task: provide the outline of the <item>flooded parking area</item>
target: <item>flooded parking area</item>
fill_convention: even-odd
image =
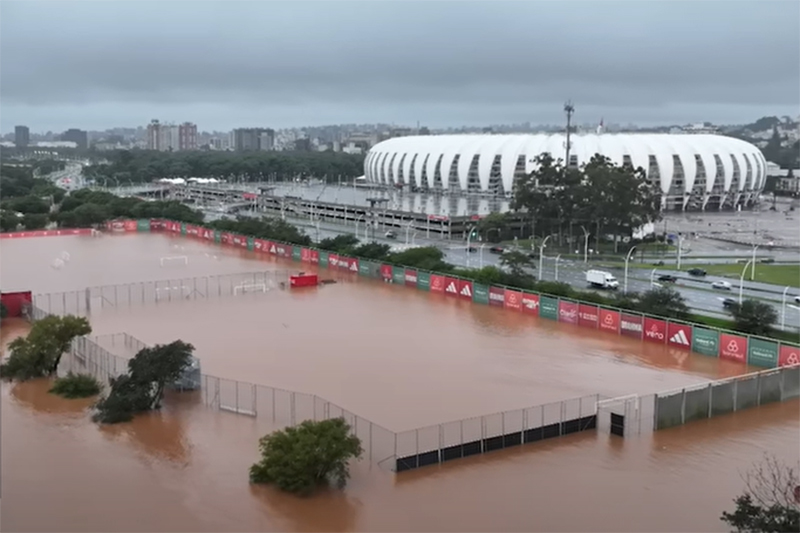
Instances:
[[[796,460],[800,402],[791,401],[625,440],[598,433],[588,432],[395,475],[362,461],[355,466],[349,488],[301,500],[247,484],[247,467],[257,459],[257,438],[272,429],[266,420],[210,410],[172,397],[164,410],[112,428],[98,428],[86,416],[86,403],[65,401],[48,395],[46,381],[2,386],[2,530],[17,531],[725,531],[718,517],[741,490],[740,472],[759,459],[767,441],[772,452],[786,460]],[[213,299],[195,299],[96,309],[91,319],[96,334],[127,332],[150,344],[180,338],[194,344],[207,374],[317,394],[395,431],[596,393],[613,396],[662,390],[748,371],[743,365],[549,321],[341,274],[337,283],[302,292],[274,290]],[[165,235],[25,238],[2,243],[3,290],[75,291],[90,286],[267,270],[296,269],[299,265]],[[3,344],[26,330],[26,323],[6,320],[2,329]],[[65,251],[70,257],[58,269],[52,265]],[[163,263],[161,257],[186,256]]]

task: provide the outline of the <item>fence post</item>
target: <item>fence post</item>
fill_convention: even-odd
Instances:
[[[459,421],[460,427],[460,437],[459,439],[460,445],[463,445],[464,441],[463,434],[463,419]],[[462,451],[462,456],[463,454],[463,449]]]
[[[685,387],[682,391],[681,415],[681,424],[685,424],[685,420],[686,400],[686,391]]]
[[[760,406],[760,402],[761,384],[761,380],[762,372],[758,372],[757,375],[757,399],[756,397],[757,402],[757,406]]]
[[[712,411],[713,401],[713,382],[708,384],[709,392],[709,401],[707,417],[712,419],[713,409]]]
[[[653,426],[654,430],[658,430],[659,429],[658,425],[659,405],[659,397],[658,393],[654,393],[654,407],[653,422]]]
[[[779,383],[780,399],[782,403],[784,400],[784,392],[785,390],[784,383],[786,372],[781,368],[779,369],[780,377]]]
[[[738,377],[734,379],[733,384],[733,412],[736,412],[738,407],[738,385],[739,379]]]
[[[419,442],[419,429],[415,429],[415,453],[417,464],[418,467]]]
[[[501,412],[501,434],[504,435],[506,434],[505,429],[505,412]]]
[[[276,394],[275,388],[271,387],[270,388],[272,392],[272,420],[274,424],[276,420]]]
[[[373,425],[371,421],[369,423],[369,460],[371,466],[373,456],[372,452],[373,436]]]

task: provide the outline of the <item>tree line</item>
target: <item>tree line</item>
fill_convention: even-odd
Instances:
[[[29,230],[43,229],[50,221],[49,214],[51,210],[51,206],[62,201],[66,192],[45,179],[37,178],[35,174],[45,174],[64,168],[64,163],[52,160],[43,161],[34,161],[29,164],[3,164],[0,168],[0,189],[2,196],[0,203],[0,231],[12,231],[18,227],[23,227]]]

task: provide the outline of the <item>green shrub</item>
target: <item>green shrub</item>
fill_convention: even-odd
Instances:
[[[101,392],[101,385],[99,381],[92,376],[87,374],[75,374],[71,372],[64,377],[55,380],[49,392],[68,399],[85,398],[97,395]]]

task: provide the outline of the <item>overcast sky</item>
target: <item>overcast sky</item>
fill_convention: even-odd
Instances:
[[[345,123],[389,123],[435,127],[511,123],[561,123],[564,100],[573,99],[578,122],[665,124],[693,122],[746,123],[765,115],[800,115],[800,3],[795,0],[719,1],[519,1],[513,2],[411,1],[157,1],[136,0],[70,1],[0,1],[0,128],[4,133],[21,123],[36,131],[145,125],[151,119],[197,122],[200,131],[249,126],[285,127]]]

